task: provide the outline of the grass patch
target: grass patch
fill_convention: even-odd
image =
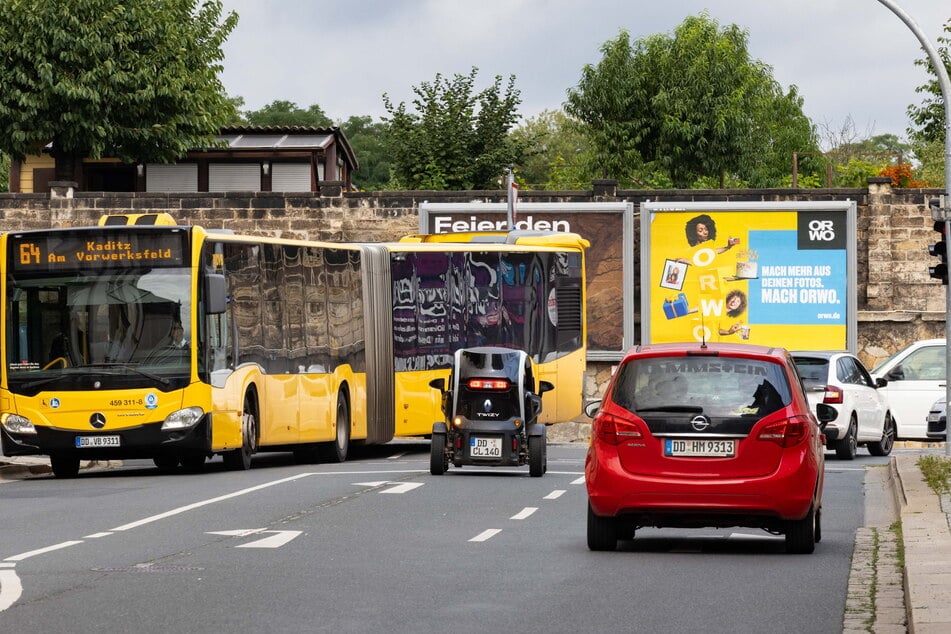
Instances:
[[[943,457],[932,455],[920,456],[917,463],[922,473],[925,480],[928,484],[937,494],[949,493],[949,477],[951,477],[951,460]]]

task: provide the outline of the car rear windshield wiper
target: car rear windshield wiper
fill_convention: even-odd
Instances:
[[[662,406],[642,408],[637,408],[636,412],[673,412],[696,413],[698,414],[703,412],[703,408],[700,406],[678,405],[665,405],[667,406]]]

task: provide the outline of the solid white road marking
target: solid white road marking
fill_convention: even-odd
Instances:
[[[286,544],[302,534],[302,531],[264,531],[273,534],[262,539],[247,543],[238,545],[237,548],[277,548]]]
[[[9,561],[18,562],[34,556],[61,549],[83,543],[83,540],[74,540],[65,542],[51,546],[31,551],[17,555],[5,558],[5,561]]]
[[[0,612],[4,611],[17,601],[22,593],[22,585],[14,570],[0,570]]]
[[[501,529],[488,529],[474,537],[469,540],[471,542],[482,542],[486,541],[501,532]]]
[[[90,535],[84,536],[84,539],[95,539],[112,535],[112,533],[110,532],[97,532],[99,533],[94,533]]]
[[[189,511],[222,501],[227,500],[274,486],[294,481],[315,474],[309,473],[303,473],[290,477],[270,482],[233,492],[232,493],[198,502],[177,508],[111,529],[113,531],[124,531],[132,529]]]
[[[537,507],[527,507],[509,519],[516,520],[521,520],[525,519],[531,515],[538,510]]]
[[[554,490],[542,499],[551,500],[557,499],[560,497],[567,491],[564,490]]]
[[[383,494],[400,494],[408,492],[423,486],[423,483],[403,483],[388,489],[384,490],[379,493]]]

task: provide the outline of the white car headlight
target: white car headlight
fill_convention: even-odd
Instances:
[[[182,409],[172,413],[165,420],[162,425],[162,431],[186,429],[191,427],[198,423],[204,414],[203,408],[195,406]]]
[[[8,432],[16,434],[36,434],[36,430],[33,424],[28,418],[15,414],[3,414],[2,421],[2,425]]]

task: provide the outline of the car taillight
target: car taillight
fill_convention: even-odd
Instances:
[[[823,402],[827,404],[843,404],[843,389],[833,386],[826,386],[824,394]]]
[[[593,421],[594,434],[596,438],[610,445],[617,445],[634,438],[642,438],[643,436],[636,423],[612,414],[602,411],[597,415]]]
[[[470,379],[467,383],[467,388],[474,390],[506,390],[510,388],[510,383],[508,380],[500,379]]]
[[[812,424],[807,417],[796,417],[785,419],[768,424],[761,429],[757,436],[758,440],[773,442],[784,448],[792,447],[801,442],[807,437],[808,429],[807,425]]]

